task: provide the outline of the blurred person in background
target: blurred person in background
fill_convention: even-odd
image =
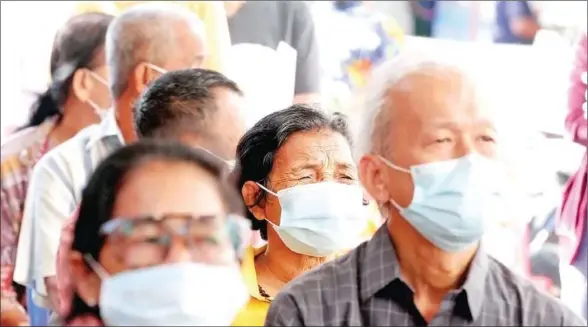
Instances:
[[[237,82],[243,90],[249,102],[250,110],[247,114],[248,128],[263,117],[279,108],[283,108],[295,103],[311,103],[320,102],[320,70],[319,53],[314,23],[309,6],[305,1],[224,1],[232,44],[227,75]]]
[[[235,83],[220,73],[205,69],[188,69],[166,73],[152,83],[139,99],[135,107],[135,126],[139,139],[153,139],[178,141],[186,145],[204,150],[227,166],[227,173],[234,165],[234,158],[237,144],[244,131],[244,121],[241,116],[243,101],[242,93]],[[76,212],[63,227],[57,258],[57,286],[59,294],[59,308],[58,313],[60,317],[67,317],[71,300],[71,278],[68,259],[76,221],[78,217]]]
[[[127,1],[77,1],[75,12],[99,11],[117,15],[139,4],[148,3],[152,4],[156,2],[179,5],[185,8],[196,15],[199,19],[203,21],[205,28],[205,39],[207,49],[202,67],[226,73],[227,67],[228,52],[230,49],[231,43],[224,6],[221,1]]]
[[[588,153],[584,158],[577,172],[570,179],[565,188],[557,228],[560,245],[560,273],[562,282],[561,299],[586,319],[588,310],[587,291],[588,260],[587,201],[587,171]],[[587,69],[588,65],[587,52],[587,37],[585,29],[579,43],[570,79],[571,85],[568,98],[569,108],[565,123],[567,129],[575,142],[586,148],[588,139],[587,134],[588,126],[586,114],[587,80]]]
[[[25,203],[14,274],[14,280],[21,285],[34,286],[34,299],[43,307],[55,310],[59,307],[57,287],[55,277],[56,261],[61,229],[81,200],[81,192],[92,172],[100,161],[122,145],[135,141],[136,137],[134,126],[132,106],[139,95],[152,81],[167,71],[202,66],[206,51],[203,23],[184,7],[164,4],[144,4],[133,7],[115,18],[108,28],[105,49],[109,72],[110,92],[113,99],[113,107],[99,124],[88,127],[66,142],[53,149],[38,162],[32,173]]]
[[[12,281],[20,224],[28,186],[29,177],[35,165],[43,154],[69,139],[86,126],[99,122],[108,110],[111,102],[108,87],[108,70],[105,59],[104,46],[106,31],[113,17],[107,14],[95,13],[87,13],[72,17],[56,34],[51,55],[50,68],[52,80],[47,90],[39,96],[33,107],[29,121],[3,144],[1,150],[1,275],[1,292],[3,298],[16,296]],[[37,310],[35,304],[29,301],[28,308],[34,324],[42,324],[47,314],[43,309]],[[21,299],[23,291],[20,286],[14,286],[20,290],[17,298]]]
[[[254,230],[259,230],[262,238],[267,241],[267,245],[260,248],[249,248],[244,258],[242,269],[251,299],[248,305],[235,319],[234,326],[262,326],[270,303],[286,284],[307,271],[354,247],[366,238],[370,238],[376,227],[369,221],[362,190],[358,182],[356,167],[352,157],[350,136],[345,117],[338,114],[329,115],[306,105],[294,105],[289,108],[267,115],[245,133],[237,148],[237,162],[238,184]]]
[[[404,35],[402,30],[393,17],[388,17],[367,7],[364,1],[331,1],[329,2],[318,2],[314,5],[313,12],[316,23],[318,39],[323,40],[329,40],[328,44],[321,48],[321,67],[323,83],[323,105],[331,110],[342,110],[349,101],[352,91],[364,87],[366,79],[373,67],[394,56],[399,52],[403,42]]]
[[[233,185],[227,181],[224,165],[204,151],[173,143],[141,141],[116,151],[98,166],[84,191],[69,258],[75,292],[66,326],[228,326],[247,300],[247,291],[239,270],[239,259],[245,248],[248,223],[242,216],[243,206]]]
[[[415,36],[424,37],[432,37],[433,25],[434,21],[436,12],[436,6],[438,1],[434,0],[424,0],[422,1],[410,1],[412,11],[413,15],[413,30]]]
[[[533,43],[535,36],[540,29],[540,27],[537,16],[531,7],[529,1],[508,1],[496,1],[495,24],[494,39],[495,43],[525,44],[529,45]]]

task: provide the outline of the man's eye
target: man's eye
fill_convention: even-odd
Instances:
[[[312,176],[308,175],[309,176],[304,176],[297,179],[299,180],[307,180],[312,178]]]
[[[449,138],[439,138],[435,140],[435,143],[446,143],[451,142],[451,139]]]
[[[484,142],[495,142],[495,139],[493,137],[489,136],[481,136],[478,138]]]

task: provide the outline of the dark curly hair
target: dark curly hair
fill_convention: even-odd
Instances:
[[[351,146],[352,142],[346,116],[340,113],[328,114],[311,105],[297,104],[286,109],[275,112],[265,117],[255,124],[241,139],[238,145],[236,154],[237,164],[235,171],[239,175],[235,177],[239,191],[247,181],[253,181],[268,187],[268,177],[273,168],[274,158],[276,153],[291,135],[300,132],[318,130],[331,130],[344,136]],[[249,210],[246,217],[251,220],[252,230],[259,230],[263,239],[267,241],[267,222],[256,219]],[[265,199],[266,192],[260,192],[254,204],[255,206]]]

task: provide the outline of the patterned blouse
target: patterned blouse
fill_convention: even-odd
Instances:
[[[25,129],[13,134],[1,147],[0,181],[1,187],[1,214],[0,218],[1,224],[1,290],[2,297],[10,297],[15,295],[12,286],[12,280],[17,242],[25,199],[28,186],[28,180],[34,166],[46,150],[48,136],[55,126],[56,120],[48,120],[41,125]]]

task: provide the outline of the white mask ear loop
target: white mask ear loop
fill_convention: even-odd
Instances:
[[[278,197],[277,193],[274,192],[270,190],[261,184],[256,182],[257,185],[262,189],[268,193],[273,195],[277,197]]]
[[[109,277],[109,275],[99,263],[89,254],[84,254],[84,258],[90,267],[98,276],[101,280],[104,280]],[[84,300],[88,306],[92,307],[96,306],[98,301],[95,299],[91,299],[93,300]]]
[[[99,276],[102,281],[110,276],[98,262],[89,254],[84,254],[84,258],[93,271]]]
[[[109,110],[108,109],[104,109],[99,106],[93,101],[91,99],[87,99],[88,104],[92,107],[96,115],[101,119],[103,119],[106,114],[107,114]],[[101,76],[90,70],[88,70],[90,76],[108,89],[109,88],[108,83],[108,82],[101,77]]]
[[[386,165],[395,170],[410,174],[411,172],[410,170],[396,165],[387,159],[379,155],[378,154],[379,159],[383,161]]]
[[[164,74],[168,71],[156,65],[147,62],[146,65],[147,66],[152,69],[163,75]]]
[[[255,183],[262,189],[268,193],[277,197],[278,197],[277,193],[274,192],[270,190],[264,186],[257,182]],[[266,218],[265,221],[267,222],[275,228],[279,228],[280,227],[270,221]]]
[[[379,155],[378,154],[379,159],[386,164],[386,165],[395,170],[406,173],[411,174],[411,170],[401,167],[397,166],[387,159]],[[390,198],[390,203],[401,213],[405,209],[401,207],[397,202]]]

